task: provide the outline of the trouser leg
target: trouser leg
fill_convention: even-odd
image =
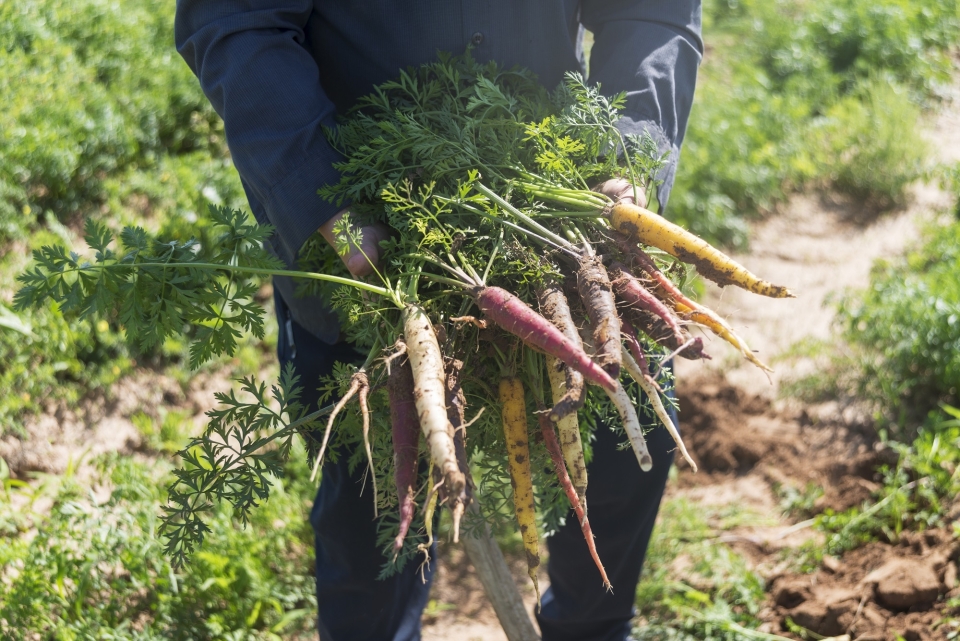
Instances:
[[[543,595],[542,608],[538,618],[544,641],[624,641],[631,630],[636,588],[673,457],[674,443],[665,428],[658,426],[645,436],[655,465],[649,473],[641,471],[632,449],[618,450],[618,446],[626,437],[614,434],[607,426],[597,426],[593,459],[588,467],[587,505],[590,522],[595,537],[597,550],[613,586],[612,595],[604,590],[599,573],[590,556],[576,517],[571,511],[562,529],[548,539],[550,588]]]
[[[421,575],[418,562],[411,562],[399,573],[385,580],[376,580],[385,561],[376,543],[377,530],[369,484],[361,497],[364,467],[360,465],[353,475],[349,472],[346,455],[341,455],[337,463],[325,462],[322,469],[322,478],[310,516],[315,535],[318,626],[321,641],[416,641],[420,639],[420,617],[429,595],[432,571]],[[280,327],[278,350],[281,366],[292,361],[300,380],[303,401],[313,409],[318,409],[318,379],[331,373],[335,362],[359,362],[364,357],[346,343],[326,344],[289,320],[282,299],[275,296]]]

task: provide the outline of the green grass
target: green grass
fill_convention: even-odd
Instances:
[[[949,81],[953,66],[949,54],[960,38],[960,5],[952,0],[909,2],[902,0],[812,0],[807,1],[715,0],[704,5],[704,38],[708,46],[668,215],[710,239],[741,246],[746,239],[744,219],[771,211],[793,192],[813,187],[836,190],[875,210],[903,204],[906,186],[921,175],[927,151],[920,137],[920,106],[933,105]]]
[[[92,486],[69,476],[47,485],[24,486],[5,477],[0,514],[0,636],[6,639],[188,639],[197,640],[306,638],[315,625],[312,532],[307,520],[313,489],[302,450],[283,481],[276,480],[269,500],[257,511],[244,529],[222,508],[208,522],[211,529],[203,549],[181,570],[172,569],[156,536],[158,505],[163,499],[166,464],[150,468],[130,458],[107,457],[98,461],[99,483],[111,488],[107,497],[92,492]],[[54,501],[49,514],[38,514],[30,508],[41,493]],[[34,537],[16,536],[36,527]],[[14,508],[26,497],[28,507]]]
[[[757,520],[757,516],[732,508],[720,513],[684,499],[680,498],[664,501],[648,552],[636,599],[639,621],[633,634],[636,639],[656,641],[732,641],[740,639],[768,639],[781,638],[756,631],[761,622],[757,617],[765,597],[763,580],[750,570],[745,560],[717,537],[737,524]]]

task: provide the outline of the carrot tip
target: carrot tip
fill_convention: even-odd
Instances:
[[[459,543],[460,523],[465,507],[463,501],[459,500],[455,504],[452,511],[453,531],[453,543]]]

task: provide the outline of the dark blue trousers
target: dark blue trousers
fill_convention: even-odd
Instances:
[[[574,514],[556,534],[548,539],[550,587],[544,592],[541,611],[537,616],[544,641],[624,641],[630,631],[634,593],[672,460],[673,442],[664,428],[658,427],[646,436],[655,466],[651,472],[641,472],[631,448],[617,449],[623,439],[604,426],[597,429],[587,493],[590,520],[599,553],[614,588],[614,594],[605,593]],[[345,456],[336,463],[324,463],[322,479],[310,517],[315,534],[318,620],[320,641],[419,641],[421,613],[428,600],[432,573],[427,572],[425,584],[417,563],[409,563],[403,572],[382,582],[376,579],[384,559],[378,550],[372,503],[368,497],[360,498],[363,470],[361,465],[353,476],[348,471]],[[361,362],[363,357],[347,343],[325,344],[290,320],[282,300],[276,296],[280,333],[277,350],[281,364],[292,362],[301,378],[305,401],[317,407],[316,379],[332,372],[334,362]]]

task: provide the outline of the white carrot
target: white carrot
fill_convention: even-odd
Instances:
[[[658,390],[653,381],[647,376],[627,349],[623,347],[623,365],[630,375],[641,387],[650,400],[655,413],[673,438],[684,458],[695,472],[699,469],[689,454],[681,437],[676,427],[673,423],[660,398]]]
[[[618,379],[614,392],[604,388],[605,392],[618,412],[642,471],[650,471],[652,467],[652,459],[644,437],[642,427],[632,401]],[[591,353],[593,352],[592,338],[585,329],[581,329],[581,336],[586,350]]]
[[[447,416],[445,401],[445,375],[442,356],[435,333],[426,313],[419,306],[409,305],[403,310],[404,337],[414,380],[414,399],[421,427],[429,448],[432,460],[441,472],[449,496],[459,497],[465,488],[465,475],[460,472],[456,458],[452,427]]]

